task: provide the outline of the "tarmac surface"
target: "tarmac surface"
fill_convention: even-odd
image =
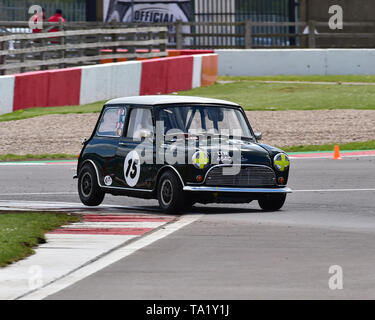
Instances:
[[[47,298],[52,299],[375,299],[375,156],[346,158],[337,162],[327,159],[293,159],[291,163],[291,174],[289,185],[294,191],[287,199],[286,204],[281,211],[272,213],[262,212],[256,202],[246,205],[198,205],[186,214],[200,216],[195,221],[76,282]],[[81,208],[76,190],[76,180],[71,180],[76,170],[73,163],[39,165],[0,165],[1,188],[0,193],[0,206],[23,201],[38,203],[48,202],[57,207],[66,203]],[[152,215],[158,212],[157,202],[153,200],[142,200],[124,197],[107,196],[101,209],[114,208],[119,212],[138,212]],[[332,290],[332,277],[339,273],[328,273],[331,266],[340,266],[343,289]]]

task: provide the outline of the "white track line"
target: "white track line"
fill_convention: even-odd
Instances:
[[[202,215],[187,215],[175,222],[168,224],[164,227],[129,244],[108,253],[92,263],[73,272],[60,279],[48,284],[37,290],[26,294],[18,298],[21,300],[40,300],[66,288],[81,280],[102,269],[130,255],[138,250],[143,248],[161,239],[186,226],[192,223],[202,217]]]
[[[375,188],[367,188],[363,189],[327,189],[307,190],[309,189],[303,190],[297,190],[293,189],[293,192],[339,192],[360,191],[375,191]],[[75,195],[78,193],[76,192],[48,192],[46,193],[8,193],[0,194],[0,196],[14,196],[33,195]],[[53,206],[57,206],[55,205],[60,203],[54,203],[53,203]],[[74,205],[80,205],[82,204],[78,203]],[[61,203],[63,205],[66,203]]]
[[[0,161],[0,166],[37,166],[46,165],[46,163],[1,163]]]
[[[293,188],[293,193],[298,192],[346,192],[363,191],[375,191],[375,188],[368,188],[366,189],[323,189],[307,190],[309,189],[303,190],[294,190]]]
[[[48,165],[49,166],[75,166],[76,164],[71,162],[63,163],[57,163],[39,162],[33,162],[25,163],[19,162],[21,163],[13,162],[15,163],[0,162],[0,166],[44,166]]]
[[[6,193],[0,194],[0,196],[16,196],[33,195],[75,195],[79,193],[75,192],[40,192],[38,193]]]
[[[152,207],[144,206],[128,206],[114,205],[102,204],[96,207],[88,207],[80,203],[57,202],[39,201],[10,200],[0,200],[0,211],[7,211],[11,210],[22,211],[35,210],[40,211],[53,209],[54,210],[66,211],[75,212],[81,212],[81,210],[91,211],[100,210],[134,210],[139,211],[154,212],[162,214],[160,209]]]

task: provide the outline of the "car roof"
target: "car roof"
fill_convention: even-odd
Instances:
[[[223,105],[240,106],[233,102],[217,99],[199,97],[191,96],[165,95],[146,95],[144,96],[135,96],[113,99],[107,102],[106,105],[116,104],[149,105],[177,104],[181,103],[182,104],[195,103]]]

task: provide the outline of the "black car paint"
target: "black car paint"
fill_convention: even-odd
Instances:
[[[205,177],[206,174],[213,165],[208,166],[204,169],[198,169],[194,166],[190,164],[177,164],[173,165],[163,164],[156,164],[155,148],[153,148],[154,160],[153,164],[143,164],[141,174],[138,184],[133,188],[129,187],[124,180],[124,158],[128,152],[134,149],[139,142],[125,137],[128,127],[130,110],[134,108],[148,108],[152,110],[153,122],[155,127],[155,115],[159,109],[168,106],[172,106],[174,104],[149,106],[141,105],[112,105],[104,105],[92,134],[90,138],[83,143],[83,147],[78,160],[77,169],[78,174],[84,164],[91,161],[95,164],[97,171],[100,184],[106,193],[143,198],[155,198],[158,179],[164,171],[171,170],[178,174],[184,185],[204,185],[204,180],[198,184],[195,178],[199,175]],[[241,165],[247,164],[264,165],[273,169],[277,178],[284,177],[284,184],[279,186],[284,188],[288,181],[289,167],[282,172],[274,170],[273,161],[274,157],[279,153],[286,153],[277,148],[257,142],[252,128],[244,111],[241,107],[222,105],[215,106],[239,109],[242,113],[254,139],[253,141],[242,141],[241,146]],[[125,123],[121,137],[101,137],[97,135],[97,129],[104,110],[108,107],[120,107],[125,107],[127,111]],[[210,159],[217,152],[217,148],[214,144],[206,149]],[[113,180],[113,185],[110,187],[105,186],[103,178],[109,174]],[[249,197],[254,199],[260,195],[253,195]],[[236,195],[231,194],[230,197],[236,197]],[[119,145],[120,142],[125,145]],[[210,198],[208,194],[206,198]]]

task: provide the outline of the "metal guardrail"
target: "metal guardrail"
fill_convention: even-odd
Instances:
[[[125,58],[129,59],[159,57],[166,56],[167,30],[165,26],[156,27],[146,26],[148,27],[94,28],[87,29],[87,24],[75,24],[73,30],[63,30],[69,26],[62,23],[58,25],[49,23],[44,25],[45,29],[39,33],[16,33],[4,32],[0,37],[0,73],[4,75],[7,70],[16,70],[22,72],[39,69],[44,70],[51,66],[62,68],[84,64],[94,64],[99,62],[103,59],[118,59]],[[0,27],[7,28],[23,27],[24,23],[15,24],[0,23]],[[48,32],[51,28],[58,28],[63,31]],[[102,49],[109,49],[110,53],[103,55]],[[80,27],[86,29],[76,29]]]
[[[181,22],[154,24],[134,24],[114,22],[109,23],[93,22],[43,23],[43,32],[34,34],[24,33],[14,33],[15,29],[24,32],[28,27],[28,22],[22,21],[0,21],[0,30],[3,34],[0,38],[0,73],[17,68],[22,72],[37,68],[46,69],[50,66],[66,67],[81,64],[98,63],[101,59],[144,58],[167,55],[166,48],[184,49],[255,48],[298,48],[375,47],[375,22],[345,23],[344,30],[330,30],[327,22],[310,21],[306,22],[257,22],[248,20],[233,22]],[[62,31],[49,33],[49,29],[57,27]],[[109,49],[103,57],[101,49]]]
[[[375,39],[375,23],[371,22],[358,22],[345,23],[345,30],[330,30],[328,26],[328,22],[310,21],[306,22],[255,22],[249,21],[222,23],[224,22],[176,22],[173,26],[177,49],[182,49],[186,46],[192,49],[196,49],[237,48],[247,49],[254,48],[311,48],[360,47],[364,44],[357,45],[353,45],[353,41],[345,43],[342,40],[340,45],[333,43],[339,39],[368,39],[368,45],[364,47],[375,47],[375,43],[371,43],[371,39]],[[321,39],[332,39],[332,43],[327,44],[321,42]],[[259,30],[259,26],[265,31],[259,32],[253,32],[253,30]],[[190,32],[184,32],[185,27],[190,27]],[[218,41],[221,39],[226,39],[226,41]],[[190,42],[185,40],[190,38]],[[283,41],[275,41],[275,39],[281,40]],[[173,35],[169,32],[169,36]]]

